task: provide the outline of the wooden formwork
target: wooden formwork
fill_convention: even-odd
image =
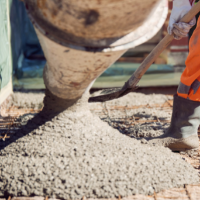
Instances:
[[[151,196],[137,195],[124,198],[119,197],[115,199],[100,199],[103,200],[200,200],[200,183],[195,185],[187,185],[183,188],[174,188],[160,192],[161,193],[155,193]],[[133,109],[137,109],[141,107],[151,108],[155,108],[159,110],[165,110],[170,111],[172,110],[173,102],[172,100],[168,100],[163,104],[145,105],[125,107],[123,106],[111,106],[107,107],[103,106],[98,106],[91,110],[93,112],[101,116],[106,115],[106,112],[112,112],[112,110],[118,110],[124,113],[125,118],[124,119],[124,124],[127,126],[131,124],[135,125],[139,123],[148,122],[171,122],[168,120],[163,120],[158,119],[152,120],[145,120],[135,116],[134,120],[126,117],[126,110]],[[20,126],[19,122],[16,121],[18,117],[24,114],[31,113],[36,113],[41,110],[25,109],[20,109],[16,107],[12,107],[8,109],[1,109],[0,126],[0,139],[6,140],[6,139],[11,137]],[[200,174],[200,148],[198,152],[195,156],[193,156],[186,154],[180,154],[180,156],[194,167]],[[53,199],[46,197],[9,197],[9,200],[53,200]],[[200,127],[199,129],[199,139],[200,137]],[[86,200],[84,196],[81,200]],[[93,200],[95,199],[86,199],[88,200]],[[128,119],[129,123],[126,123]],[[1,200],[7,200],[5,199],[0,199]]]
[[[131,196],[123,198],[109,199],[98,199],[101,200],[199,200],[200,198],[200,184],[198,185],[187,185],[183,188],[178,188],[180,189],[175,188],[168,190],[163,191],[157,194],[158,193],[153,193],[155,194],[151,196],[137,195]],[[8,200],[59,200],[46,197],[12,197],[14,198],[9,197]],[[88,199],[84,197],[83,196],[82,200],[96,200],[94,199]],[[3,198],[1,200],[5,200],[7,199]]]

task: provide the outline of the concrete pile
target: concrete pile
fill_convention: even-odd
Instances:
[[[132,48],[146,41],[155,35],[162,26],[167,15],[166,0],[115,0],[75,0],[55,0],[51,1],[45,0],[24,0],[27,11],[33,23],[47,61],[43,75],[46,88],[44,100],[44,106],[41,112],[31,118],[27,116],[23,119],[21,128],[9,139],[0,142],[0,197],[17,196],[45,196],[62,199],[80,199],[84,196],[88,198],[108,198],[121,196],[123,197],[136,194],[152,194],[167,188],[180,187],[186,184],[196,183],[199,179],[198,174],[190,165],[168,149],[162,147],[145,145],[136,140],[121,134],[90,112],[88,104],[88,93],[94,80],[123,54],[128,48]],[[141,10],[146,15],[140,15]]]
[[[155,146],[150,146],[147,144],[143,144],[135,139],[123,135],[111,127],[105,122],[101,121],[98,116],[93,115],[89,110],[87,102],[87,94],[85,97],[75,105],[53,117],[47,115],[45,108],[40,114],[30,117],[26,117],[26,121],[19,131],[8,140],[0,142],[0,167],[1,171],[0,180],[0,196],[47,196],[62,199],[80,199],[84,196],[88,198],[111,198],[120,196],[124,197],[136,194],[144,194],[149,195],[162,190],[175,187],[182,187],[186,184],[198,183],[199,179],[198,172],[178,155],[163,147]]]

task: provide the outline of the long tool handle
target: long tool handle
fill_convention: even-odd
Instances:
[[[171,35],[167,34],[144,60],[139,67],[130,78],[127,83],[128,88],[134,88],[137,84],[141,78],[151,65],[155,60],[162,52],[172,41],[173,39],[173,35]],[[200,0],[199,2],[192,7],[192,9],[179,21],[189,23],[195,16],[200,10]]]

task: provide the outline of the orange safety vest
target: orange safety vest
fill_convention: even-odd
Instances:
[[[177,94],[182,97],[185,98],[195,101],[200,101],[200,18],[199,18],[196,29],[194,31],[189,43],[189,53],[185,63],[186,65],[186,67],[181,77],[180,83],[178,89]]]

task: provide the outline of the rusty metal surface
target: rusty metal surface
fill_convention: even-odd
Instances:
[[[47,88],[55,95],[61,98],[68,99],[74,99],[79,97],[83,94],[85,90],[90,84],[93,81],[104,71],[120,57],[126,50],[125,46],[120,50],[121,47],[119,46],[113,51],[107,51],[106,49],[102,49],[102,51],[95,52],[87,49],[84,51],[80,51],[77,49],[66,47],[57,43],[52,40],[50,40],[47,36],[43,34],[36,28],[36,31],[46,58],[47,60],[47,64],[44,71],[44,82]],[[161,4],[166,0],[160,0]],[[155,26],[157,30],[157,28],[162,24]],[[156,19],[160,19],[157,15]],[[131,40],[131,36],[127,36]],[[153,29],[151,34],[154,34]],[[121,40],[123,41],[123,37]],[[144,28],[143,33],[145,29]]]
[[[155,35],[164,22],[167,12],[163,12],[166,8],[166,0],[147,0],[143,1],[135,0],[88,0],[84,1],[60,0],[61,1],[53,0],[49,1],[45,0],[25,0],[25,4],[30,17],[36,28],[36,32],[39,39],[47,61],[44,71],[44,82],[46,87],[56,96],[65,99],[76,99],[80,97],[96,78],[120,57],[129,48],[139,44],[133,40],[133,35],[137,41],[143,42]],[[138,33],[133,31],[140,26]],[[151,27],[151,32],[146,31]],[[71,43],[79,46],[74,47]],[[145,15],[139,13],[144,11]],[[111,37],[112,41],[107,42]],[[149,19],[153,19],[152,23]],[[111,44],[116,47],[114,49]],[[92,46],[97,48],[89,48]],[[109,46],[109,48],[103,48]]]
[[[88,26],[84,26],[84,18],[77,19],[77,12],[67,12],[66,10],[70,8],[70,6],[64,9],[55,11],[58,13],[52,18],[51,12],[55,12],[54,7],[45,7],[46,2],[37,0],[40,2],[36,4],[36,1],[32,0],[33,1],[26,1],[27,10],[32,22],[41,32],[52,40],[65,46],[77,49],[81,49],[85,51],[89,47],[93,49],[101,51],[102,48],[105,48],[104,51],[113,51],[131,48],[143,43],[152,38],[160,29],[163,25],[167,16],[168,8],[167,0],[154,0],[143,3],[143,1],[131,0],[121,1],[105,1],[103,5],[100,4],[95,6],[93,0],[91,5],[85,4],[90,1],[81,2],[82,7],[78,7],[80,2],[76,2],[77,9],[91,9],[90,5],[96,8],[94,9],[106,9],[106,13],[103,10],[97,22]],[[131,31],[127,32],[122,29],[134,20],[137,21],[141,16],[145,17],[144,22],[134,24],[138,27],[133,31],[133,26],[130,27]],[[68,34],[68,29],[63,29],[62,25],[74,29],[73,33]],[[138,15],[137,17],[132,18],[129,16],[128,19],[120,15]],[[68,0],[64,0],[59,2],[64,4],[71,5]],[[119,34],[121,30],[124,33],[120,36],[115,37],[115,34]],[[48,5],[53,5],[53,1],[48,1]],[[106,36],[106,32],[110,32],[111,36]],[[149,4],[152,4],[153,1],[153,6],[145,7]],[[101,33],[101,39],[96,37]],[[35,9],[38,5],[42,9]],[[73,20],[81,22],[80,23],[74,22],[72,23]],[[140,8],[140,4],[146,9]],[[145,15],[139,13],[141,10]],[[131,1],[131,6],[127,7]],[[77,36],[77,34],[82,34],[82,36]],[[57,23],[51,23],[55,21],[56,19]],[[75,6],[75,2],[71,6]],[[43,14],[41,10],[45,10]],[[127,12],[130,8],[131,12]],[[111,30],[115,27],[115,31]],[[155,4],[155,1],[159,2]],[[111,21],[110,18],[114,18]],[[80,24],[80,27],[76,27]],[[100,27],[105,26],[106,28]]]
[[[135,0],[90,0],[81,1],[81,0],[76,1],[72,0],[54,0],[50,1],[46,0],[25,0],[26,7],[29,12],[34,19],[38,26],[43,27],[46,32],[53,34],[56,32],[62,32],[64,37],[69,41],[73,41],[76,43],[81,43],[82,38],[100,39],[107,38],[115,38],[123,36],[133,31],[143,23],[145,19],[149,17],[149,15],[156,4],[160,0],[145,0],[141,1]],[[146,14],[144,15],[139,14],[142,10]]]
[[[52,41],[42,34],[36,29],[37,34],[44,52],[45,56],[47,60],[47,64],[44,70],[44,82],[47,88],[55,95],[61,98],[68,99],[74,99],[80,97],[93,80],[95,79],[121,56],[126,50],[120,51],[115,51],[106,53],[100,52],[91,52],[81,51],[67,47],[65,47]]]

